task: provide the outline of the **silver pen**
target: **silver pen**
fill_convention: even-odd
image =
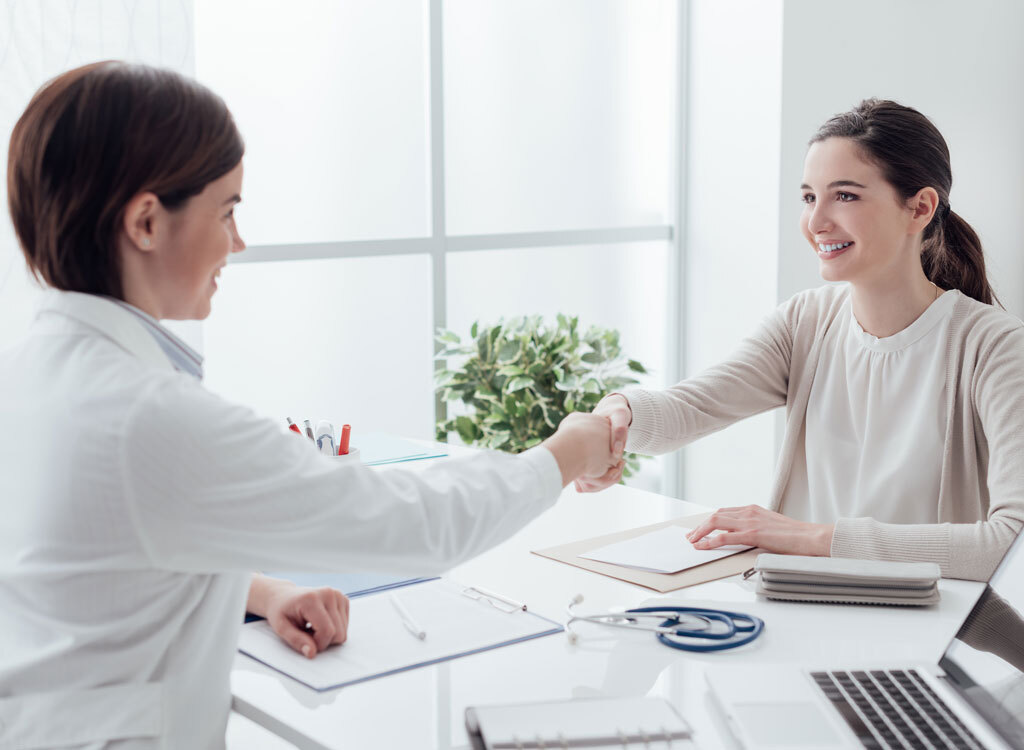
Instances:
[[[472,586],[471,589],[477,592],[486,598],[501,602],[510,606],[518,610],[527,611],[527,606],[526,604],[501,595],[479,586]]]
[[[307,437],[315,442],[315,438],[310,420],[304,420],[305,433]]]
[[[426,637],[426,633],[419,625],[404,606],[395,595],[391,595],[390,599],[394,607],[400,616],[406,629],[417,638],[424,641]]]

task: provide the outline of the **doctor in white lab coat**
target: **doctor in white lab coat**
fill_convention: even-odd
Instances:
[[[223,102],[204,87],[170,72],[108,61],[76,69],[54,79],[37,93],[12,134],[8,177],[10,214],[30,269],[51,288],[25,342],[0,354],[0,636],[0,748],[221,748],[230,704],[229,671],[244,610],[262,614],[293,647],[309,656],[345,638],[349,603],[332,589],[308,590],[253,574],[258,569],[357,570],[419,574],[437,573],[507,538],[554,502],[563,486],[577,477],[612,475],[620,465],[622,445],[613,446],[607,418],[573,414],[546,443],[519,456],[484,452],[444,462],[424,472],[377,472],[319,456],[306,441],[202,388],[200,357],[156,322],[161,319],[204,319],[227,255],[243,250],[231,209],[241,196],[243,143]]]

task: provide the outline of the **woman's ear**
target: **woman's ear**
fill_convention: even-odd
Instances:
[[[158,197],[153,192],[142,192],[133,197],[128,203],[124,211],[123,230],[132,247],[142,252],[150,252],[156,248],[156,229],[154,225],[161,205]]]
[[[911,211],[911,222],[910,233],[915,234],[924,230],[931,221],[939,206],[940,199],[936,190],[931,187],[924,187],[917,194],[909,199],[908,206]]]

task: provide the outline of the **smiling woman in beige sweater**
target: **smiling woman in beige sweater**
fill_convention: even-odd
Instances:
[[[1024,323],[995,306],[977,234],[950,207],[951,172],[948,149],[936,127],[918,111],[889,101],[869,100],[825,123],[811,141],[803,169],[801,228],[827,282],[847,282],[802,292],[784,303],[724,362],[665,390],[632,389],[605,397],[595,410],[612,418],[618,447],[652,455],[672,450],[754,414],[786,405],[786,432],[767,504],[720,509],[689,536],[699,549],[741,542],[779,553],[937,562],[946,577],[986,580],[1024,523]],[[580,489],[594,491],[618,479],[578,481]]]

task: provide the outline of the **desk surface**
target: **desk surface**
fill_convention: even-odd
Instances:
[[[483,586],[527,603],[533,611],[564,623],[566,603],[578,592],[585,596],[580,612],[601,611],[617,606],[638,606],[649,601],[699,603],[758,614],[767,623],[764,635],[755,643],[735,651],[698,655],[667,648],[648,635],[586,625],[577,626],[582,642],[572,647],[562,633],[325,693],[318,693],[240,654],[232,674],[233,709],[301,748],[420,748],[438,750],[468,747],[463,721],[465,708],[472,705],[601,696],[661,695],[678,707],[695,729],[700,748],[728,747],[708,710],[704,673],[718,664],[791,662],[840,666],[937,660],[979,595],[984,584],[943,579],[941,604],[934,608],[916,609],[785,603],[757,599],[752,584],[736,577],[685,589],[665,595],[531,554],[531,550],[704,511],[705,507],[618,485],[597,495],[580,495],[567,488],[557,505],[504,544],[452,570],[449,576],[463,583]]]

